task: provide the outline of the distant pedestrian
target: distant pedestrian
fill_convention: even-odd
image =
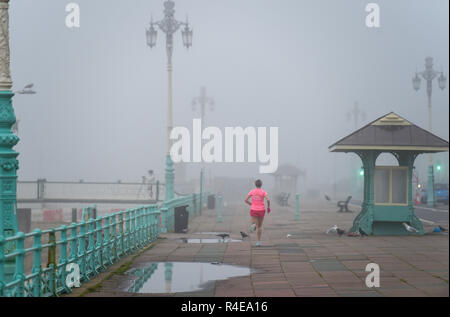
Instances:
[[[270,213],[270,200],[266,192],[261,189],[262,185],[262,181],[258,179],[255,183],[256,188],[250,191],[245,200],[246,203],[251,206],[250,214],[251,220],[250,232],[254,232],[257,227],[257,239],[256,246],[261,246],[262,225],[266,210],[264,200],[265,198],[267,202],[267,212]],[[251,202],[248,200],[251,199]]]

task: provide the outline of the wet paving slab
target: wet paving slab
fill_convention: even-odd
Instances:
[[[125,272],[128,282],[122,285],[122,291],[143,294],[166,294],[192,292],[207,292],[213,289],[216,281],[229,279],[235,277],[239,277],[248,276],[256,271],[247,267],[218,263],[188,262],[154,262],[152,263],[141,263],[137,266]]]

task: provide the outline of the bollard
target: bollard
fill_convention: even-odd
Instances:
[[[222,221],[222,197],[220,194],[217,198],[218,210],[218,216],[217,220],[220,224]]]
[[[72,208],[72,223],[76,223],[77,221],[77,208]]]
[[[299,220],[299,195],[300,194],[296,193],[296,205],[295,216],[295,220]]]

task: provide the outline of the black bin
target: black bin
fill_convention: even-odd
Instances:
[[[208,209],[214,209],[215,207],[215,195],[208,195],[207,201],[207,205]]]
[[[187,210],[187,205],[183,206],[175,207],[174,212],[174,227],[175,233],[181,233],[185,232],[188,228],[188,220],[189,214]]]

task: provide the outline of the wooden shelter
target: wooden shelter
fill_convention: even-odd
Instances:
[[[353,225],[349,232],[379,235],[409,235],[402,223],[406,223],[418,230],[419,234],[424,234],[422,223],[414,213],[412,189],[412,174],[416,157],[423,153],[434,153],[448,151],[448,142],[437,136],[413,124],[395,113],[393,112],[379,118],[333,144],[329,148],[329,152],[354,152],[361,158],[364,171],[364,192],[362,206],[362,210],[354,220]],[[379,155],[386,152],[392,154],[397,160],[400,166],[376,166],[375,162]]]

